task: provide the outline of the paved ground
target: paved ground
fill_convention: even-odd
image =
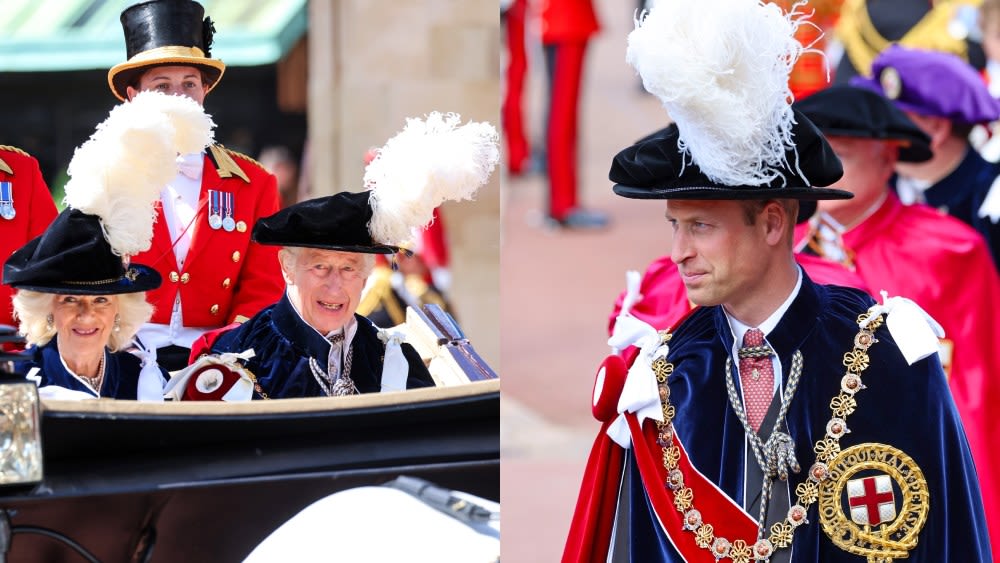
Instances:
[[[637,77],[624,61],[626,37],[632,26],[632,4],[615,0],[595,0],[604,30],[590,45],[581,110],[582,130],[580,151],[581,195],[584,205],[610,213],[613,225],[601,232],[551,231],[539,226],[546,186],[543,176],[533,175],[504,179],[501,264],[502,476],[503,532],[502,557],[509,563],[559,561],[579,487],[583,467],[599,426],[590,413],[590,397],[595,370],[608,351],[606,325],[613,299],[623,290],[626,269],[643,269],[652,259],[666,252],[663,203],[628,200],[614,195],[606,174],[615,152],[666,123],[666,115],[653,97],[640,93]],[[540,131],[542,77],[534,56],[527,108],[534,116],[529,127]]]

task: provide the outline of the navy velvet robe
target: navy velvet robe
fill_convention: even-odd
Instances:
[[[94,395],[92,390],[67,371],[60,358],[56,338],[52,338],[45,346],[29,348],[28,352],[31,356],[29,361],[19,363],[16,369],[19,374],[27,374],[33,367],[38,367],[41,380],[38,387],[53,385]],[[108,398],[136,400],[138,379],[141,368],[141,360],[129,352],[123,351],[113,353],[105,350],[105,374],[101,389],[101,398]],[[161,369],[164,379],[169,377],[165,371]]]
[[[840,439],[842,449],[861,443],[885,443],[910,455],[923,473],[929,489],[930,511],[907,562],[991,561],[989,541],[976,474],[964,432],[936,355],[908,366],[884,325],[876,332],[877,341],[868,351],[871,363],[861,376],[867,388],[856,393],[857,410],[845,419],[851,432]],[[706,307],[695,312],[678,327],[670,343],[669,359],[676,367],[669,380],[671,402],[676,406],[675,427],[695,466],[740,505],[744,490],[744,432],[727,399],[724,366],[734,341],[722,307]],[[799,385],[786,417],[802,472],[790,476],[792,503],[796,486],[805,480],[808,468],[815,462],[814,443],[825,435],[825,427],[831,417],[830,400],[838,394],[845,369],[842,364],[843,354],[853,349],[853,340],[858,331],[857,318],[873,304],[871,298],[856,289],[816,285],[804,276],[799,295],[767,339],[779,357],[786,382],[795,349],[803,352],[804,366]],[[631,475],[629,534],[632,561],[682,561],[654,519],[637,469]],[[799,527],[793,537],[792,562],[857,562],[867,560],[836,547],[821,528],[816,502],[808,510],[809,523]],[[712,514],[703,514],[705,523],[712,523]],[[636,467],[632,457],[628,466]]]
[[[321,367],[326,368],[330,345],[324,336],[303,321],[284,295],[276,304],[266,308],[242,325],[219,336],[211,346],[211,354],[231,352],[238,353],[253,348],[255,356],[243,364],[254,374],[264,391],[271,398],[316,397],[325,395],[309,366],[309,357],[315,358]],[[377,330],[371,322],[363,316],[355,315],[358,325],[352,344],[352,366],[350,375],[360,393],[378,392],[381,388],[381,377],[385,347],[377,336]],[[409,365],[407,388],[434,386],[434,382],[415,349],[404,342],[402,349]]]

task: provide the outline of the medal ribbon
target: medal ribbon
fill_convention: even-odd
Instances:
[[[216,190],[208,190],[209,202],[209,212],[208,216],[210,225],[213,229],[217,229],[220,227],[213,224],[212,217],[218,217],[221,221],[221,213],[220,192]]]
[[[12,182],[7,181],[5,182],[0,182],[0,217],[11,221],[16,215],[13,204],[12,187]]]

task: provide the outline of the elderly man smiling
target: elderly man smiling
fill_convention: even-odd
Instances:
[[[208,345],[212,354],[243,353],[253,349],[253,356],[242,361],[253,382],[255,399],[332,396],[433,386],[434,382],[416,351],[398,336],[375,326],[369,319],[356,314],[365,283],[374,266],[374,254],[395,254],[415,230],[431,220],[433,209],[447,199],[468,199],[486,182],[498,159],[495,130],[488,123],[470,123],[458,127],[459,116],[433,113],[425,121],[410,120],[405,130],[391,140],[366,170],[365,184],[371,191],[340,193],[295,204],[257,222],[251,235],[256,243],[281,246],[279,260],[287,291],[281,299],[240,326],[221,333]],[[205,343],[194,346],[193,359],[205,347]]]
[[[212,353],[241,352],[253,348],[255,355],[246,361],[245,368],[255,376],[255,398],[278,398],[341,395],[380,391],[383,381],[383,358],[391,361],[393,354],[388,353],[378,328],[366,318],[355,314],[365,282],[374,265],[374,253],[395,253],[396,247],[373,242],[365,226],[373,214],[368,203],[369,193],[342,192],[333,196],[314,199],[296,204],[258,222],[253,231],[253,239],[258,243],[283,246],[278,255],[287,291],[277,303],[265,309],[238,328],[222,333],[211,347]],[[397,350],[396,377],[401,379],[398,360],[400,351],[406,363],[405,388],[432,386],[433,380],[416,351],[404,342]]]

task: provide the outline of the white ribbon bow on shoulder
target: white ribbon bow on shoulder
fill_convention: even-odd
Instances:
[[[631,445],[630,433],[624,413],[636,413],[640,425],[647,419],[663,420],[656,379],[651,367],[654,359],[667,356],[668,347],[660,342],[660,336],[656,329],[647,323],[631,315],[630,310],[642,297],[639,293],[639,273],[635,271],[626,272],[627,287],[621,310],[616,320],[614,330],[608,342],[615,354],[630,346],[635,346],[640,349],[640,353],[629,370],[618,403],[619,416],[610,424],[607,430],[609,437],[622,447],[628,449]]]
[[[880,305],[875,305],[870,308],[868,317],[858,325],[864,329],[879,315],[886,314],[886,326],[907,362],[911,365],[939,351],[940,347],[939,339],[944,337],[945,333],[941,325],[915,302],[905,297],[888,297],[888,292],[884,290],[879,292],[884,302]]]

